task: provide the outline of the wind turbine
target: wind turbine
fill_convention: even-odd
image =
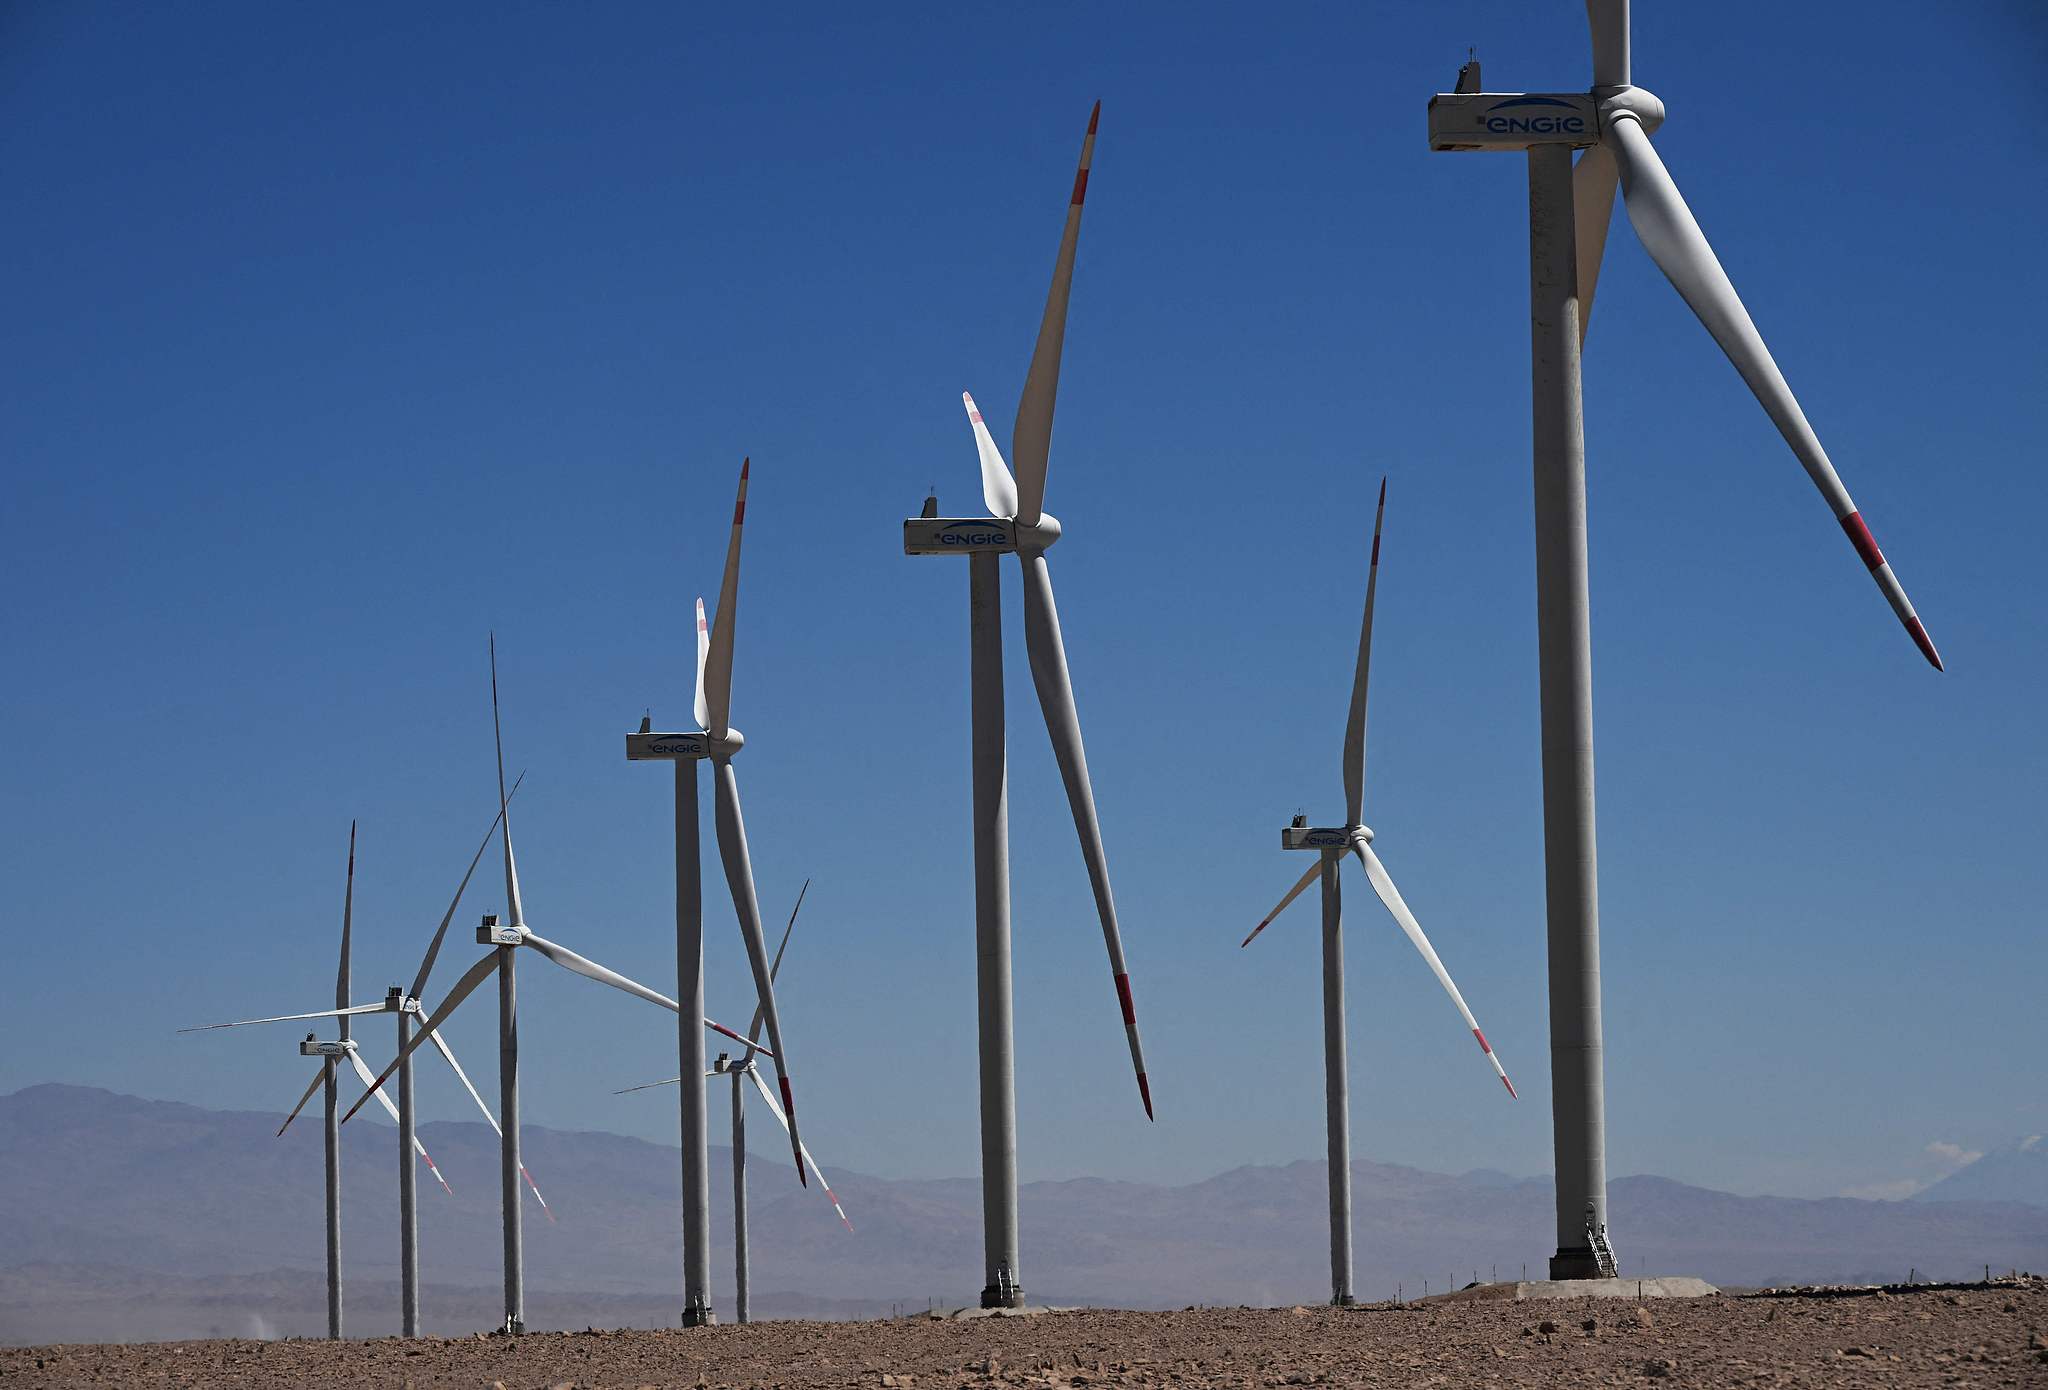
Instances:
[[[415,1152],[446,1191],[453,1192],[416,1134],[412,1060],[407,1046],[414,1020],[419,1015],[425,984],[448,926],[478,862],[498,824],[495,818],[438,928],[410,991],[392,985],[382,1003],[313,1014],[284,1016],[179,1030],[189,1032],[340,1014],[344,1017],[380,1012],[394,1013],[398,1020],[398,1048],[399,1100],[395,1105],[387,1091],[379,1088],[352,1040],[342,1051],[366,1088],[365,1099],[372,1093],[399,1128],[399,1166],[402,1336],[418,1336],[419,1302],[416,1181],[409,1157]],[[496,1118],[476,1090],[442,1034],[437,1030],[430,1039],[482,1112],[494,1132],[501,1133]],[[554,1219],[529,1172],[522,1167],[521,1173],[550,1222]],[[281,1136],[319,1084],[318,1077],[278,1131]],[[302,1048],[337,1046],[315,1042],[310,1035]],[[507,795],[515,797],[524,774]]]
[[[342,1118],[345,1123],[425,1041],[436,1037],[441,1024],[492,973],[498,974],[500,1015],[501,1202],[503,1229],[505,1332],[523,1333],[523,1214],[518,1188],[525,1170],[521,1161],[517,1082],[518,1054],[515,951],[527,947],[563,968],[676,1012],[676,1002],[559,944],[534,934],[526,927],[510,833],[509,795],[505,789],[493,635],[490,650],[494,734],[500,804],[497,828],[502,832],[509,924],[488,913],[477,931],[477,942],[495,948],[467,970],[422,1027],[408,1039],[393,1062],[369,1083],[369,1091]],[[730,1037],[740,1036],[707,1019],[705,1024]]]
[[[417,1336],[419,1324],[418,1236],[415,1174],[406,1160],[407,1149],[417,1145],[413,1062],[409,1047],[413,1025],[420,1013],[426,986],[445,935],[471,878],[498,827],[502,811],[487,830],[437,928],[409,990],[390,990],[398,1020],[397,1059],[400,1097],[396,1108],[359,1059],[351,1056],[361,1076],[400,1127],[401,1294],[403,1336]],[[498,1122],[466,1074],[441,1031],[430,1034],[434,1046],[482,1112],[489,1126],[503,1138]],[[521,1175],[551,1223],[554,1218],[531,1175],[522,1164]],[[507,803],[515,797],[524,778],[522,772],[507,794]]]
[[[793,1099],[782,1057],[782,1042],[738,790],[730,759],[746,742],[730,721],[739,567],[750,459],[743,460],[715,624],[707,623],[702,597],[696,600],[696,675],[693,711],[699,732],[653,733],[649,716],[626,740],[627,760],[673,761],[675,769],[676,918],[679,1070],[685,1076],[704,1073],[701,870],[697,763],[713,762],[715,828],[724,871],[754,975],[759,1001],[757,1019],[765,1013],[800,1181],[805,1181],[803,1151],[795,1132]],[[709,1294],[709,1214],[708,1117],[703,1089],[685,1085],[679,1095],[683,1207],[685,1302],[681,1321],[686,1328],[715,1322]]]
[[[1139,1092],[1149,1119],[1152,1103],[1118,922],[1045,553],[1062,534],[1059,522],[1043,510],[1050,439],[1075,251],[1099,117],[1099,101],[1090,115],[1045,309],[1013,429],[1011,474],[969,394],[962,397],[976,439],[988,518],[938,518],[935,498],[927,501],[923,516],[905,522],[905,553],[965,555],[969,561],[970,649],[974,840],[985,1266],[982,1307],[1017,1307],[1025,1303],[1019,1275],[1006,782],[999,554],[1016,553],[1022,572],[1026,645],[1033,681],[1073,815],[1100,920]]]
[[[1456,91],[1431,98],[1429,140],[1435,150],[1527,150],[1529,186],[1535,511],[1557,1229],[1552,1278],[1611,1277],[1616,1267],[1607,1237],[1588,591],[1580,352],[1617,184],[1640,243],[1720,345],[1800,461],[1917,648],[1938,671],[1941,658],[1648,137],[1665,118],[1661,101],[1631,84],[1628,0],[1586,0],[1594,66],[1590,93],[1482,93],[1476,61],[1461,71]]]
[[[789,1127],[787,1118],[760,1077],[755,1055],[764,1017],[758,1007],[747,1033],[747,1051],[736,1063],[723,1051],[704,1077],[729,1076],[732,1084],[732,1175],[734,1208],[735,1320],[742,1325],[750,1321],[748,1212],[746,1178],[745,1097],[742,1081],[751,1081],[769,1110],[786,1131]],[[819,1176],[821,1188],[850,1233],[853,1229],[842,1207],[806,1146],[801,1153],[810,1170]],[[777,976],[794,922],[810,883],[806,879],[771,965],[771,981]],[[623,1089],[614,1094],[623,1094],[681,1083],[681,1076]],[[697,1172],[707,1171],[701,1164]]]
[[[1446,991],[1512,1098],[1516,1092],[1468,1006],[1372,848],[1373,832],[1362,823],[1368,678],[1385,489],[1383,478],[1375,518],[1364,609],[1342,757],[1347,806],[1346,824],[1336,828],[1310,828],[1300,815],[1283,832],[1283,849],[1317,851],[1318,858],[1240,945],[1247,946],[1315,880],[1320,879],[1322,891],[1324,1028],[1333,1305],[1353,1304],[1347,1043],[1344,990],[1340,866],[1347,853],[1358,858],[1374,891]]]
[[[356,822],[351,821],[339,964],[333,1009],[252,1019],[181,1029],[180,1033],[207,1031],[265,1023],[331,1018],[337,1021],[338,1039],[324,1042],[311,1033],[299,1044],[300,1055],[320,1057],[322,1066],[276,1133],[281,1136],[315,1093],[324,1088],[325,1102],[326,1254],[329,1338],[339,1340],[343,1333],[340,1257],[339,1123],[337,1119],[337,1063],[345,1058],[367,1085],[371,1079],[349,1034],[352,1017],[396,1008],[395,994],[376,1004],[350,1005],[353,876],[355,863]],[[410,1134],[411,1146],[446,1189],[447,1185],[424,1148]],[[412,1176],[409,1159],[402,1157],[401,1167],[408,1182]]]

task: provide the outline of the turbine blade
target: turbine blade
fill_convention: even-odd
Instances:
[[[342,926],[339,962],[335,995],[336,1010],[346,1009],[351,991],[350,967],[351,963],[353,879],[355,865],[356,823],[352,818],[350,833],[345,884],[344,916]],[[336,1014],[340,1020],[339,1037],[346,1041],[350,1035],[347,1014]]]
[[[779,977],[779,970],[795,921],[807,892],[810,881],[807,877],[803,884],[776,951],[769,973],[771,984]],[[763,1012],[757,1003],[757,1008],[752,1018],[746,1039],[742,1039],[749,1047],[749,1060],[755,1051],[761,1051],[755,1041],[759,1036],[763,1022]]]
[[[321,1018],[359,1015],[386,1011],[386,1005],[382,1002],[371,1004],[357,1005],[342,1009],[333,1009],[291,1015],[275,1016],[182,1028],[175,1031],[180,1034],[281,1021],[298,1021]]]
[[[749,1048],[749,1056],[756,1054],[765,1055],[772,1058],[775,1054],[768,1048],[707,1017],[702,1020],[706,1028],[726,1038]]]
[[[429,1035],[438,1051],[477,1105],[489,1125],[501,1139],[502,1131],[495,1116],[467,1075],[439,1030]]]
[[[695,604],[696,638],[696,673],[694,693],[693,715],[700,730],[708,728],[709,714],[705,685],[705,676],[710,644],[709,631],[703,599],[699,595]]]
[[[1620,87],[1630,84],[1630,29],[1629,0],[1588,0],[1586,5],[1593,49],[1593,84],[1595,88]]]
[[[1623,111],[1608,123],[1605,142],[1616,156],[1627,211],[1642,244],[1728,356],[1807,471],[1898,617],[1929,663],[1941,670],[1941,659],[1901,585],[1874,540],[1712,250],[1635,115]]]
[[[1365,744],[1371,640],[1376,598],[1376,584],[1386,488],[1384,477],[1380,489],[1370,554],[1368,580],[1343,751],[1343,772],[1347,802],[1347,828],[1361,824],[1365,761]]]
[[[411,988],[408,997],[415,1000],[423,998],[429,977],[446,933],[471,878],[506,811],[502,806],[482,840],[434,934]],[[507,796],[506,803],[515,797],[525,776],[522,770]]]
[[[1321,873],[1320,854],[1303,875],[1287,892],[1278,903],[1241,943],[1241,948],[1247,946],[1301,894],[1309,885],[1317,880]]]
[[[845,1227],[851,1234],[854,1229],[839,1200],[833,1192],[827,1179],[806,1147],[800,1146],[804,1162],[819,1176],[821,1189],[834,1208]],[[750,1067],[744,1072],[753,1082],[770,1112],[785,1129],[791,1132],[794,1142],[794,1132],[790,1130],[789,1122],[775,1098],[762,1081],[758,1070]]]
[[[1009,518],[1016,515],[1018,504],[1016,485],[970,393],[963,392],[963,403],[970,420],[978,452],[985,505],[991,516]]]
[[[1096,102],[1084,140],[1043,318],[1015,420],[1011,456],[1015,465],[1018,490],[1017,522],[1027,526],[1035,525],[1041,517],[1066,318],[1079,229],[1101,105]]]
[[[1358,857],[1375,892],[1410,941],[1422,956],[1448,995],[1512,1098],[1516,1097],[1515,1089],[1458,989],[1382,864],[1366,842],[1361,838],[1352,840],[1352,848]]]
[[[494,739],[500,807],[499,817],[503,835],[503,851],[507,899],[507,911],[512,927],[523,927],[523,908],[520,896],[509,822],[509,797],[505,788],[498,690],[495,663],[495,637],[493,632],[490,636],[490,660]]]
[[[715,619],[711,628],[705,662],[706,715],[703,726],[715,739],[723,739],[729,731],[730,707],[742,535],[751,459],[744,459],[742,467]]]
[[[276,1133],[276,1138],[281,1136],[315,1093],[321,1086],[325,1076],[325,1068],[323,1067],[317,1071],[308,1087],[294,1106]]]
[[[438,1029],[429,1035],[444,1059],[476,1103],[493,1131],[502,1139],[502,1131],[497,1120],[469,1078]],[[520,1171],[529,1188],[551,1223],[555,1221],[552,1212],[539,1192],[530,1173],[522,1163]]]
[[[1584,341],[1607,238],[1619,174],[1613,153],[1604,143],[1586,147],[1573,169],[1573,187],[1580,342]]]
[[[613,1095],[621,1095],[644,1090],[679,1084],[682,1080],[681,1076],[650,1083],[646,1083],[614,1091]],[[707,1073],[708,1076],[715,1073]]]
[[[1098,911],[1137,1082],[1148,1118],[1153,1114],[1147,1074],[1092,788],[1046,559],[1042,552],[1021,553],[1028,660],[1037,694],[1066,791]]]
[[[633,980],[594,962],[574,951],[528,932],[523,939],[523,947],[529,947],[561,967],[675,1012],[679,1011],[675,1001]]]
[[[444,998],[431,1017],[424,1022],[390,1064],[378,1075],[367,1093],[342,1117],[345,1124],[372,1094],[377,1093],[398,1067],[399,1063],[435,1033],[440,1024],[487,978],[496,970],[499,958],[498,951],[494,949],[474,963]]]
[[[452,1197],[452,1190],[416,1135],[412,1138],[412,1146],[435,1178]],[[374,1083],[374,1078],[356,1050],[349,1050],[348,1057],[350,1063],[364,1085],[368,1087]],[[377,1097],[395,1124],[400,1122],[399,1110],[385,1091],[377,1090]]]
[[[736,779],[729,758],[714,758],[715,828],[723,868],[747,950],[757,990],[757,1000],[768,1031],[785,1108],[800,1182],[807,1184],[803,1156],[796,1129],[793,1098],[771,974]]]

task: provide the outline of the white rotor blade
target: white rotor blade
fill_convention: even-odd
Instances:
[[[317,1071],[308,1087],[289,1113],[277,1132],[276,1138],[281,1136],[315,1093],[321,1086],[325,1078],[326,1070],[324,1066]]]
[[[695,603],[696,641],[696,669],[694,693],[693,714],[699,728],[708,729],[709,713],[705,689],[705,675],[710,646],[708,625],[703,598],[699,596]]]
[[[299,1014],[267,1017],[182,1028],[175,1031],[180,1034],[201,1031],[206,1031],[280,1021],[297,1021],[346,1015],[350,1016],[387,1011],[386,1003],[377,1003],[353,1006],[343,1009],[332,1009]]]
[[[985,506],[992,516],[1008,519],[1016,515],[1018,504],[1016,485],[970,393],[963,392],[963,403],[970,420],[979,457]]]
[[[614,1095],[621,1095],[644,1090],[679,1084],[682,1080],[681,1076],[650,1083],[646,1083],[614,1091]],[[719,1073],[706,1071],[706,1078]]]
[[[448,928],[477,866],[506,811],[501,808],[482,840],[434,934],[408,995],[413,1001],[423,998],[429,977]],[[516,796],[525,775],[522,770],[506,797],[507,803]]]
[[[412,1146],[438,1182],[451,1197],[453,1191],[415,1134]],[[366,1088],[374,1083],[374,1077],[356,1051],[352,1050],[348,1054],[349,1060]],[[375,1093],[395,1124],[400,1122],[399,1110],[386,1092],[380,1090]]]
[[[1137,1082],[1148,1118],[1154,1117],[1147,1072],[1135,1016],[1134,1005],[1071,681],[1045,556],[1042,552],[1021,553],[1027,651],[1035,687],[1073,815],[1100,920]]]
[[[811,1171],[818,1175],[823,1193],[831,1203],[849,1232],[854,1231],[851,1223],[822,1171],[806,1147],[802,1151],[804,1159]],[[771,1113],[787,1132],[790,1128],[789,1123],[775,1098],[762,1081],[758,1070],[750,1067],[744,1072],[753,1082]]]
[[[564,968],[675,1012],[679,1011],[677,1004],[666,996],[596,963],[578,953],[528,932],[521,943]]]
[[[371,1094],[376,1094],[395,1071],[400,1063],[435,1033],[442,1022],[487,978],[498,968],[499,950],[493,949],[475,962],[450,991],[435,1011],[412,1036],[394,1059],[376,1078],[367,1093],[343,1117],[343,1123],[353,1116]]]
[[[1580,340],[1583,345],[1604,253],[1619,176],[1614,156],[1605,144],[1594,144],[1583,151],[1573,169],[1573,192]]]
[[[1317,880],[1321,871],[1320,854],[1300,879],[1292,886],[1278,903],[1241,943],[1241,948],[1246,946],[1274,920],[1313,882]]]
[[[1901,585],[1884,558],[1725,273],[1641,125],[1633,113],[1620,112],[1608,123],[1605,141],[1617,159],[1626,208],[1642,244],[1728,356],[1807,471],[1903,625],[1930,664],[1941,670],[1941,659]]]
[[[1386,488],[1384,476],[1380,488],[1370,553],[1368,579],[1343,750],[1343,773],[1347,803],[1347,829],[1361,824],[1364,781],[1369,673],[1377,578]]]
[[[731,687],[732,682],[742,536],[751,459],[743,459],[734,512],[715,618],[710,633],[705,662],[706,716],[701,724],[716,739],[722,739],[729,731]]]
[[[1516,1097],[1515,1089],[1458,989],[1378,858],[1363,839],[1354,839],[1352,845],[1374,890],[1404,933],[1422,956],[1456,1007],[1462,1018],[1511,1096]]]
[[[490,637],[490,662],[494,739],[503,841],[503,851],[508,913],[512,927],[523,927],[524,920],[509,822],[509,798],[505,788],[497,679],[495,665],[495,637],[493,632]]]
[[[755,980],[758,1001],[775,1055],[775,1061],[800,1181],[807,1184],[802,1153],[795,1126],[793,1096],[767,952],[736,778],[729,758],[718,758],[713,763],[715,827],[722,865]]]
[[[1013,429],[1011,457],[1015,466],[1018,489],[1017,521],[1024,526],[1036,525],[1042,514],[1048,456],[1075,253],[1100,109],[1098,101],[1091,113],[1053,273],[1049,295]]]
[[[436,1048],[476,1103],[493,1131],[502,1139],[502,1131],[497,1120],[469,1078],[441,1033],[437,1030],[429,1034]],[[555,1220],[551,1210],[542,1197],[530,1173],[522,1162],[520,1174],[552,1224]]]
[[[335,1007],[337,1011],[347,1010],[348,996],[351,992],[351,957],[353,884],[357,825],[352,818],[347,862],[345,896],[339,962],[335,995]],[[339,1038],[345,1041],[350,1037],[348,1014],[337,1012]]]
[[[1619,87],[1630,84],[1631,44],[1629,0],[1588,0],[1586,5],[1593,50],[1593,84],[1596,88]]]

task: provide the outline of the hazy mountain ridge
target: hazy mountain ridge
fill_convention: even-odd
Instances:
[[[149,1101],[86,1088],[39,1085],[0,1099],[0,1337],[10,1341],[271,1329],[308,1332],[319,1327],[322,1177],[319,1115],[303,1116],[278,1140],[279,1115]],[[1327,1298],[1327,1197],[1323,1164],[1307,1160],[1276,1167],[1241,1167],[1183,1187],[1086,1178],[1023,1187],[1023,1282],[1035,1301],[1129,1306],[1317,1302]],[[1624,1271],[1693,1273],[1726,1284],[1865,1279],[2048,1265],[2048,1207],[1968,1201],[1890,1202],[1737,1197],[1649,1176],[1614,1180],[1609,1197]],[[856,1316],[972,1299],[981,1285],[979,1183],[973,1179],[891,1180],[843,1171],[830,1176],[857,1229],[849,1236],[818,1192],[796,1186],[786,1152],[750,1152],[753,1277],[763,1315]],[[553,1225],[528,1201],[527,1276],[533,1325],[669,1321],[680,1289],[679,1156],[674,1148],[617,1135],[526,1127],[524,1157],[559,1218]],[[1368,1298],[1482,1277],[1540,1273],[1552,1243],[1550,1182],[1356,1163],[1353,1176],[1358,1291]],[[421,1174],[421,1250],[429,1325],[450,1331],[490,1325],[499,1270],[496,1137],[482,1123],[423,1124],[420,1135],[454,1188],[453,1198]],[[360,1118],[344,1129],[344,1257],[353,1333],[386,1332],[395,1315],[395,1130]],[[730,1286],[730,1151],[712,1148],[714,1304],[722,1307]]]

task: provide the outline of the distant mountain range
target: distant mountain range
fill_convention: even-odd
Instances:
[[[318,1332],[323,1326],[321,1141],[317,1113],[273,1139],[281,1116],[144,1100],[95,1089],[45,1084],[0,1098],[0,1336],[9,1342]],[[1141,1307],[1319,1302],[1328,1296],[1325,1167],[1305,1161],[1279,1167],[1244,1167],[1184,1187],[1090,1179],[1028,1184],[1021,1193],[1025,1285],[1034,1302]],[[1738,1197],[1648,1176],[1614,1180],[1609,1197],[1624,1272],[1684,1273],[1740,1285],[1964,1275],[1991,1267],[2048,1268],[2048,1208],[1945,1192],[1975,1165],[1909,1203]],[[849,1236],[818,1192],[796,1187],[786,1152],[750,1154],[756,1316],[854,1317],[971,1301],[981,1287],[978,1181],[892,1180],[839,1171],[832,1180],[858,1231]],[[525,1158],[559,1219],[551,1225],[530,1203],[526,1229],[529,1321],[533,1327],[673,1323],[680,1298],[679,1164],[676,1149],[616,1135],[526,1128]],[[1358,1292],[1367,1298],[1441,1291],[1453,1280],[1540,1274],[1550,1247],[1550,1183],[1483,1171],[1457,1176],[1362,1162],[1354,1168]],[[430,1330],[467,1332],[494,1324],[499,1261],[495,1136],[482,1124],[431,1122],[420,1135],[455,1189],[452,1198],[421,1177],[421,1262]],[[344,1261],[352,1336],[396,1330],[395,1132],[379,1118],[344,1130]],[[723,1311],[730,1284],[729,1150],[713,1148],[714,1301]],[[2039,1175],[2033,1148],[2017,1151],[2015,1167]]]

